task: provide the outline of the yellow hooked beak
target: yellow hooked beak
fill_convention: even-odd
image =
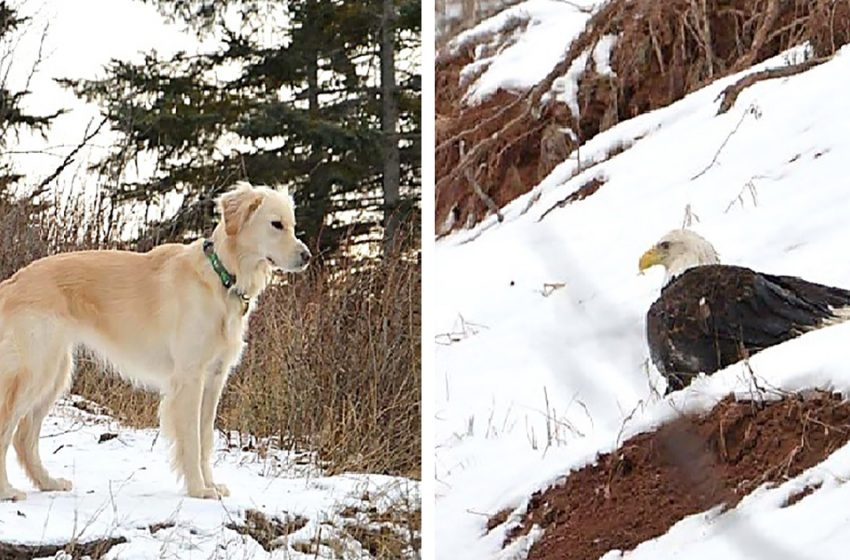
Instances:
[[[639,264],[639,273],[643,273],[647,269],[656,265],[662,264],[662,253],[655,247],[648,250],[640,257]]]

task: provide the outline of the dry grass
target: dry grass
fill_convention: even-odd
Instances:
[[[325,469],[331,472],[359,471],[420,477],[420,266],[415,258],[391,257],[382,262],[345,260],[311,268],[304,275],[284,277],[265,292],[251,321],[248,343],[241,363],[230,378],[220,406],[217,428],[274,440],[278,445],[317,451]],[[52,210],[33,210],[22,204],[0,203],[0,279],[37,258],[63,250],[119,245],[92,233],[85,216],[92,214],[79,205],[59,216]],[[132,426],[156,426],[158,396],[135,388],[115,376],[104,376],[96,362],[80,355],[73,391],[110,408],[122,420]]]
[[[268,552],[275,548],[276,541],[282,537],[285,537],[303,528],[308,522],[306,518],[296,515],[287,515],[282,519],[278,516],[271,517],[258,510],[248,509],[245,513],[244,523],[233,522],[227,525],[228,528],[244,535],[248,535],[256,541]]]
[[[420,269],[417,263],[403,258],[356,268],[354,262],[331,269],[315,269],[285,285],[271,286],[252,320],[248,345],[239,368],[230,381],[221,405],[220,426],[257,435],[273,436],[318,450],[322,458],[329,461],[331,471],[355,470],[419,476],[420,450],[419,436],[420,400]]]

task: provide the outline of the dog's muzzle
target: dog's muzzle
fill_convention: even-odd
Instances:
[[[312,256],[310,251],[305,247],[301,252],[300,255],[302,263],[302,266],[306,267],[309,263],[311,259]]]

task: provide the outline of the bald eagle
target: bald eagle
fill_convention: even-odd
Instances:
[[[668,382],[666,393],[684,388],[700,371],[709,374],[770,347],[820,327],[850,319],[850,291],[814,283],[795,277],[763,274],[741,266],[722,265],[714,248],[708,241],[691,231],[683,229],[670,232],[640,257],[639,268],[641,272],[655,265],[665,266],[667,274],[660,296],[649,308],[646,318],[646,334],[652,362]]]

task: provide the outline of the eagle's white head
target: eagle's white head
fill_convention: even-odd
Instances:
[[[688,269],[696,266],[720,263],[719,257],[714,247],[704,238],[692,231],[685,229],[676,229],[666,234],[652,247],[641,256],[639,263],[639,269],[641,273],[652,266],[661,265],[666,269],[665,285]]]

